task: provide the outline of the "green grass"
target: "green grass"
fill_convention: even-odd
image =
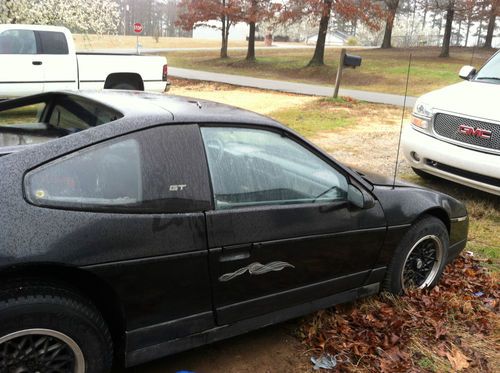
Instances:
[[[404,94],[409,55],[412,54],[412,66],[410,74],[409,94],[417,96],[427,92],[459,81],[458,72],[461,66],[471,63],[472,53],[472,48],[452,48],[450,58],[444,59],[438,57],[439,49],[431,47],[422,48],[385,50],[377,49],[360,49],[350,50],[349,53],[360,55],[363,59],[361,67],[356,69],[344,69],[342,87],[354,89],[400,94]],[[230,59],[219,59],[217,51],[205,51],[171,52],[167,54],[168,59],[171,66],[273,79],[312,83],[317,84],[334,85],[339,55],[339,49],[333,48],[327,48],[325,56],[325,66],[313,67],[306,67],[313,53],[313,49],[286,49],[271,48],[263,50],[257,50],[257,62],[245,62],[245,51],[230,51]],[[494,51],[490,50],[475,50],[473,64],[478,67],[482,65],[487,58],[491,56]]]
[[[333,130],[340,127],[345,127],[354,124],[356,119],[347,112],[343,113],[337,113],[333,116],[331,112],[328,110],[330,106],[328,104],[333,102],[340,103],[345,103],[344,99],[341,98],[337,99],[320,99],[310,105],[299,107],[301,106],[275,111],[271,115],[274,119],[286,125],[306,137],[311,136],[320,131],[324,131]]]

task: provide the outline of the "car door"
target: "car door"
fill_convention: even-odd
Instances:
[[[42,64],[44,73],[44,91],[65,90],[77,89],[77,63],[75,54],[70,52],[66,36],[63,32],[57,31],[35,31],[39,42],[39,48],[38,61]]]
[[[331,161],[287,133],[258,128],[205,126],[201,129],[207,155],[213,190],[215,209],[207,213],[207,227],[210,265],[214,304],[218,323],[223,324],[267,313],[307,302],[358,287],[364,284],[376,260],[385,235],[385,219],[379,203],[367,209],[356,208],[347,202],[348,179]]]
[[[42,92],[44,75],[42,66],[37,55],[37,45],[34,32],[30,30],[8,29],[0,33],[0,58],[1,62],[0,75],[0,98],[5,97],[12,97],[38,93]]]

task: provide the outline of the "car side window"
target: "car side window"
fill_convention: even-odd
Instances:
[[[38,31],[39,36],[41,45],[41,54],[69,54],[68,46],[65,34],[61,32],[45,31]]]
[[[277,205],[315,203],[322,203],[339,200],[346,200],[348,185],[346,177],[316,155],[293,140],[271,131],[245,128],[203,127],[201,131],[207,155],[216,206],[217,209],[223,209],[261,205]]]
[[[211,198],[203,149],[197,125],[172,126],[168,125],[145,130],[100,143],[75,152],[30,171],[25,177],[25,190],[27,199],[33,204],[41,206],[94,211],[126,212],[130,211],[143,212],[186,212],[201,211],[211,208]],[[195,144],[197,137],[199,144]]]
[[[37,49],[35,35],[33,31],[27,30],[6,30],[0,34],[0,54],[37,54]]]

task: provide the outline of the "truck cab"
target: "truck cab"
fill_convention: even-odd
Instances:
[[[50,91],[61,90],[88,89],[124,89],[154,91],[161,92],[167,90],[169,84],[167,78],[167,62],[165,57],[153,56],[130,55],[106,53],[77,53],[71,32],[64,27],[39,25],[0,24],[0,57],[2,62],[0,72],[0,98],[10,98]]]

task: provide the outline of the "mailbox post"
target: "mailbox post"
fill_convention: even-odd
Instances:
[[[341,50],[336,79],[336,80],[333,98],[337,98],[342,77],[343,68],[348,67],[355,68],[361,66],[362,59],[360,56],[350,55],[346,53],[346,49],[342,48]]]

